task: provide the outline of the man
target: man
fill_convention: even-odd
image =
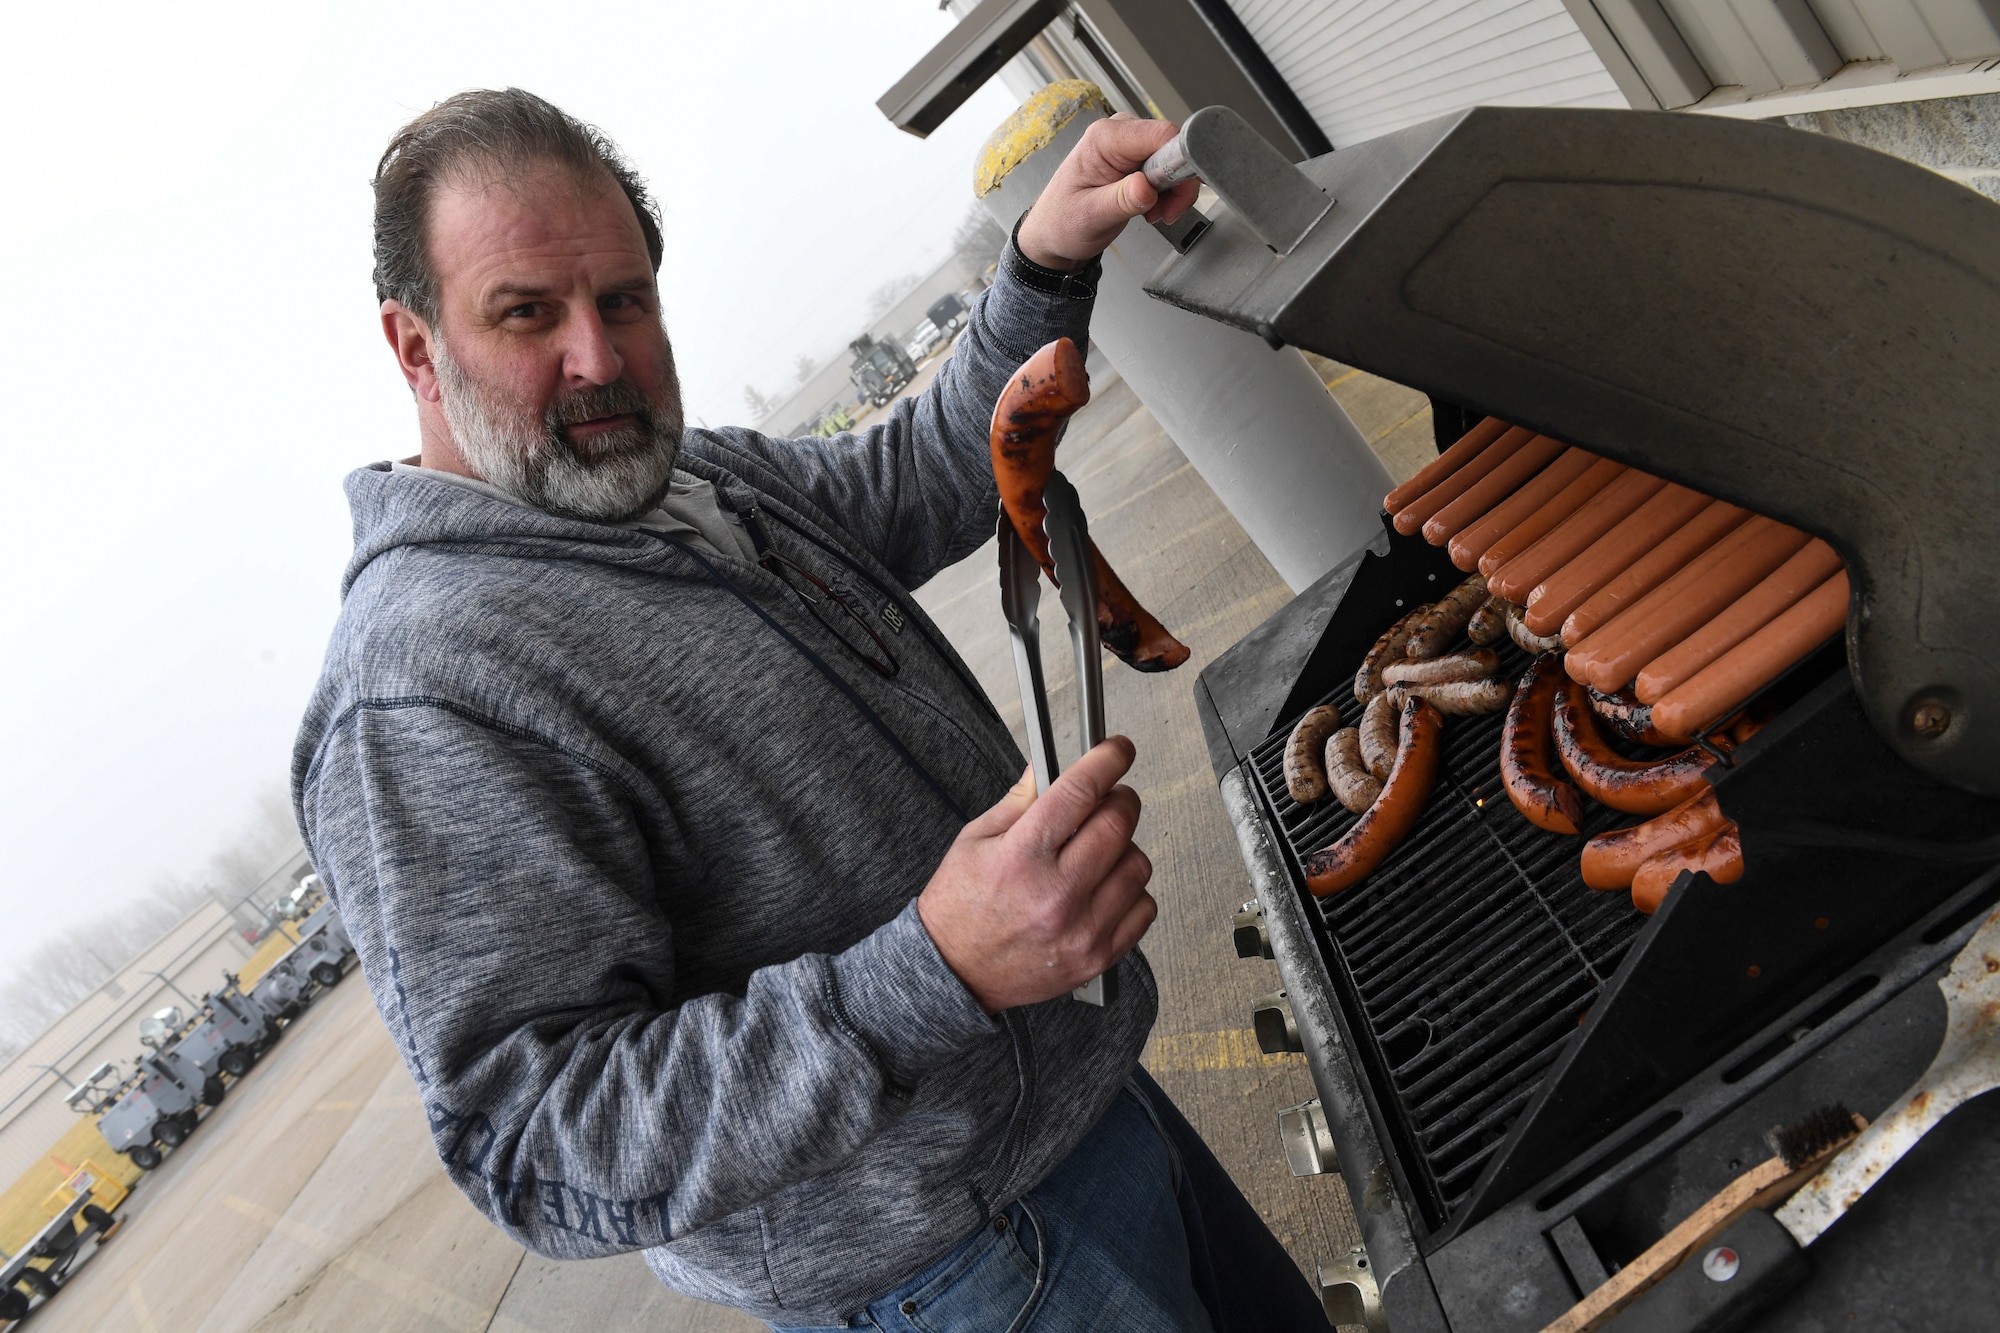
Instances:
[[[1132,216],[1178,214],[1190,193],[1160,199],[1133,170],[1173,127],[1128,119],[1097,126],[1019,227],[955,354],[929,390],[865,434],[777,442],[744,430],[685,430],[654,282],[663,243],[646,189],[601,135],[530,94],[514,90],[454,96],[398,133],[376,173],[376,274],[383,329],[416,401],[421,449],[414,463],[378,464],[348,478],[357,538],[341,615],[294,757],[297,817],[423,1099],[445,1168],[473,1202],[520,1243],[562,1258],[641,1248],[664,1283],[785,1326],[1223,1328],[1261,1302],[1294,1328],[1305,1284],[1136,1060],[1155,1011],[1153,978],[1134,946],[1154,917],[1123,738],[1100,744],[1037,799],[1006,727],[908,591],[989,538],[997,503],[985,436],[993,401],[1014,367],[1056,335],[1085,340],[1094,259]],[[1115,965],[1122,997],[1103,1010],[1070,1001],[1070,989]]]

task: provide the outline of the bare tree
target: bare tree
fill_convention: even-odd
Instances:
[[[996,262],[1008,237],[1006,232],[982,206],[976,204],[971,207],[955,229],[953,239],[953,251],[979,269]]]
[[[820,364],[809,355],[802,353],[796,357],[794,371],[796,382],[803,387],[820,368]]]
[[[760,420],[774,408],[779,400],[775,395],[767,396],[751,385],[746,384],[743,390],[744,400],[753,422]]]
[[[869,296],[867,318],[871,322],[893,307],[899,300],[921,282],[921,275],[909,273],[892,279],[878,286]]]
[[[34,950],[0,986],[0,1062],[12,1058],[211,896],[211,885],[231,897],[256,889],[280,860],[298,850],[299,842],[286,793],[275,787],[259,796],[247,821],[211,855],[204,876],[195,879],[162,873],[145,893],[120,906],[72,924]]]

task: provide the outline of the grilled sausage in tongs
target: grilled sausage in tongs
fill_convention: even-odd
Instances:
[[[1003,506],[1017,532],[1053,583],[1056,577],[1044,524],[1047,510],[1043,493],[1054,465],[1056,447],[1069,417],[1089,400],[1089,388],[1082,355],[1068,338],[1060,338],[1042,348],[1017,371],[996,402],[990,433],[993,467]],[[1151,672],[1172,669],[1187,661],[1191,651],[1171,635],[1123,585],[1093,543],[1099,631],[1102,644],[1134,669]]]

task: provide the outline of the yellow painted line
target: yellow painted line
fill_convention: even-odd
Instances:
[[[1191,463],[1184,463],[1155,481],[1096,514],[1092,521],[1101,520],[1135,502],[1193,469]]]
[[[1182,1034],[1156,1034],[1141,1055],[1141,1063],[1152,1073],[1214,1071],[1284,1067],[1304,1058],[1295,1054],[1268,1055],[1259,1050],[1254,1032],[1250,1028],[1220,1031]]]
[[[328,1234],[280,1215],[264,1205],[231,1194],[224,1199],[225,1206],[265,1227],[269,1231],[326,1258],[328,1267],[340,1269],[404,1303],[416,1305],[409,1297],[419,1294],[441,1320],[468,1333],[482,1333],[489,1326],[493,1312],[374,1257],[339,1248]]]
[[[127,1288],[127,1294],[142,1333],[159,1333],[158,1326],[140,1292],[136,1283]]]
[[[1332,380],[1323,382],[1329,391],[1345,383],[1363,373],[1358,369],[1350,369]]]
[[[422,1107],[422,1102],[419,1096],[413,1094],[372,1099],[323,1100],[312,1105],[311,1110],[328,1112],[337,1111]]]
[[[1431,409],[1428,405],[1412,413],[1376,435],[1369,438],[1368,443],[1372,446],[1389,435],[1422,417],[1427,417],[1431,415]]]
[[[1245,614],[1246,610],[1256,615],[1258,624],[1270,613],[1292,600],[1292,595],[1288,588],[1280,586],[1263,592],[1219,612],[1178,628],[1180,635],[1188,637],[1196,636],[1226,620]]]

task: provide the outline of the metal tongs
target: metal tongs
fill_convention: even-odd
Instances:
[[[1097,587],[1087,526],[1075,487],[1059,472],[1052,472],[1044,489],[1051,554],[1075,659],[1083,750],[1104,740],[1106,733],[1100,644],[1096,611]],[[1040,652],[1038,615],[1040,567],[1032,551],[1019,537],[1003,505],[997,520],[1001,604],[1010,632],[1030,754],[1038,794],[1047,791],[1059,773]],[[1117,1000],[1115,972],[1107,972],[1071,992],[1075,1000],[1102,1006]]]

